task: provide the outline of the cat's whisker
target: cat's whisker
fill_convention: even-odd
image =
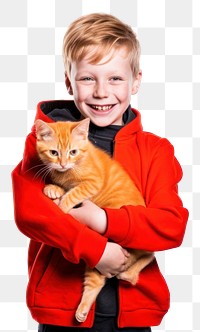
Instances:
[[[51,172],[51,168],[47,165],[45,167],[43,163],[43,168],[41,169],[37,172],[36,173],[34,176],[35,179],[39,177],[41,177],[41,180],[47,177],[47,175]]]
[[[39,170],[36,174],[37,178],[39,176],[43,176],[42,177],[46,174],[49,174],[51,172],[51,168],[47,165],[48,166],[43,167],[43,169]]]
[[[44,163],[40,163],[42,164],[38,164],[28,169],[24,172],[24,174],[38,167],[44,167]]]
[[[25,173],[26,173],[36,168],[40,167],[40,169],[34,174],[33,179],[37,179],[37,178],[41,177],[41,181],[42,179],[46,179],[47,175],[50,173],[51,169],[49,165],[44,165],[44,163],[40,163],[42,164],[38,164],[26,170]]]
[[[44,182],[45,182],[47,176],[50,174],[51,170],[52,169],[47,169],[42,178],[43,178]]]
[[[34,178],[35,179],[42,175],[43,172],[46,171],[46,165],[45,168],[43,164],[43,168],[42,168],[35,173]]]

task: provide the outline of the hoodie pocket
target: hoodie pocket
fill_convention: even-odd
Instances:
[[[48,288],[49,283],[56,271],[57,266],[59,262],[61,255],[60,251],[58,249],[54,249],[52,253],[52,255],[46,268],[37,286],[37,291],[39,292],[43,291],[47,286]]]

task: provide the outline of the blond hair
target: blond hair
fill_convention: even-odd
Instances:
[[[121,47],[125,47],[127,49],[127,53],[134,76],[138,75],[140,68],[139,64],[140,52],[140,45],[135,34],[129,25],[125,24],[117,18],[109,14],[95,13],[83,16],[74,21],[69,27],[64,37],[63,44],[63,55],[65,71],[68,77],[70,78],[71,67],[71,63],[75,61],[81,61],[89,54],[88,61],[93,64],[97,64],[104,57],[112,51],[111,58],[115,51]]]

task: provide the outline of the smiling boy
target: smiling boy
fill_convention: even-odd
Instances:
[[[74,102],[84,118],[89,117],[94,124],[100,127],[105,127],[111,125],[122,125],[123,123],[122,118],[130,103],[131,95],[135,94],[138,90],[141,78],[141,71],[138,72],[136,77],[134,77],[131,66],[126,47],[125,46],[114,52],[112,50],[108,55],[102,58],[98,65],[91,64],[89,58],[85,58],[77,62],[72,62],[70,77],[66,76],[66,85],[69,91],[74,97]],[[91,52],[90,48],[88,48],[89,55]]]
[[[73,209],[66,215],[49,199],[43,193],[44,181],[35,176],[39,162],[36,153],[36,140],[34,128],[27,138],[23,161],[13,170],[13,185],[16,223],[21,232],[30,238],[29,259],[29,283],[27,289],[27,304],[34,319],[39,322],[39,332],[74,331],[88,331],[109,332],[113,331],[134,332],[149,332],[152,325],[159,325],[169,306],[169,291],[155,260],[141,272],[138,283],[134,286],[111,277],[125,270],[128,254],[124,248],[142,249],[155,252],[180,246],[183,238],[188,217],[188,213],[178,195],[177,186],[182,176],[181,168],[175,157],[172,145],[166,140],[142,130],[140,113],[130,106],[131,95],[136,94],[139,88],[142,74],[139,65],[140,48],[138,40],[131,28],[113,16],[106,14],[91,14],[80,18],[71,24],[64,38],[63,54],[65,66],[65,82],[69,93],[73,95],[74,101],[52,101],[39,103],[36,118],[49,122],[56,121],[78,121],[83,118],[89,117],[91,121],[89,137],[92,143],[105,150],[123,165],[145,198],[146,206],[124,206],[119,209],[100,208],[89,201],[85,201],[80,208]],[[81,297],[82,289],[82,280],[86,264],[96,268],[109,279],[100,293],[85,322],[78,324],[74,318],[76,309]]]

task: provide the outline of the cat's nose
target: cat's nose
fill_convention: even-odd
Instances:
[[[66,167],[66,163],[62,163],[60,164],[62,168],[65,168]]]

